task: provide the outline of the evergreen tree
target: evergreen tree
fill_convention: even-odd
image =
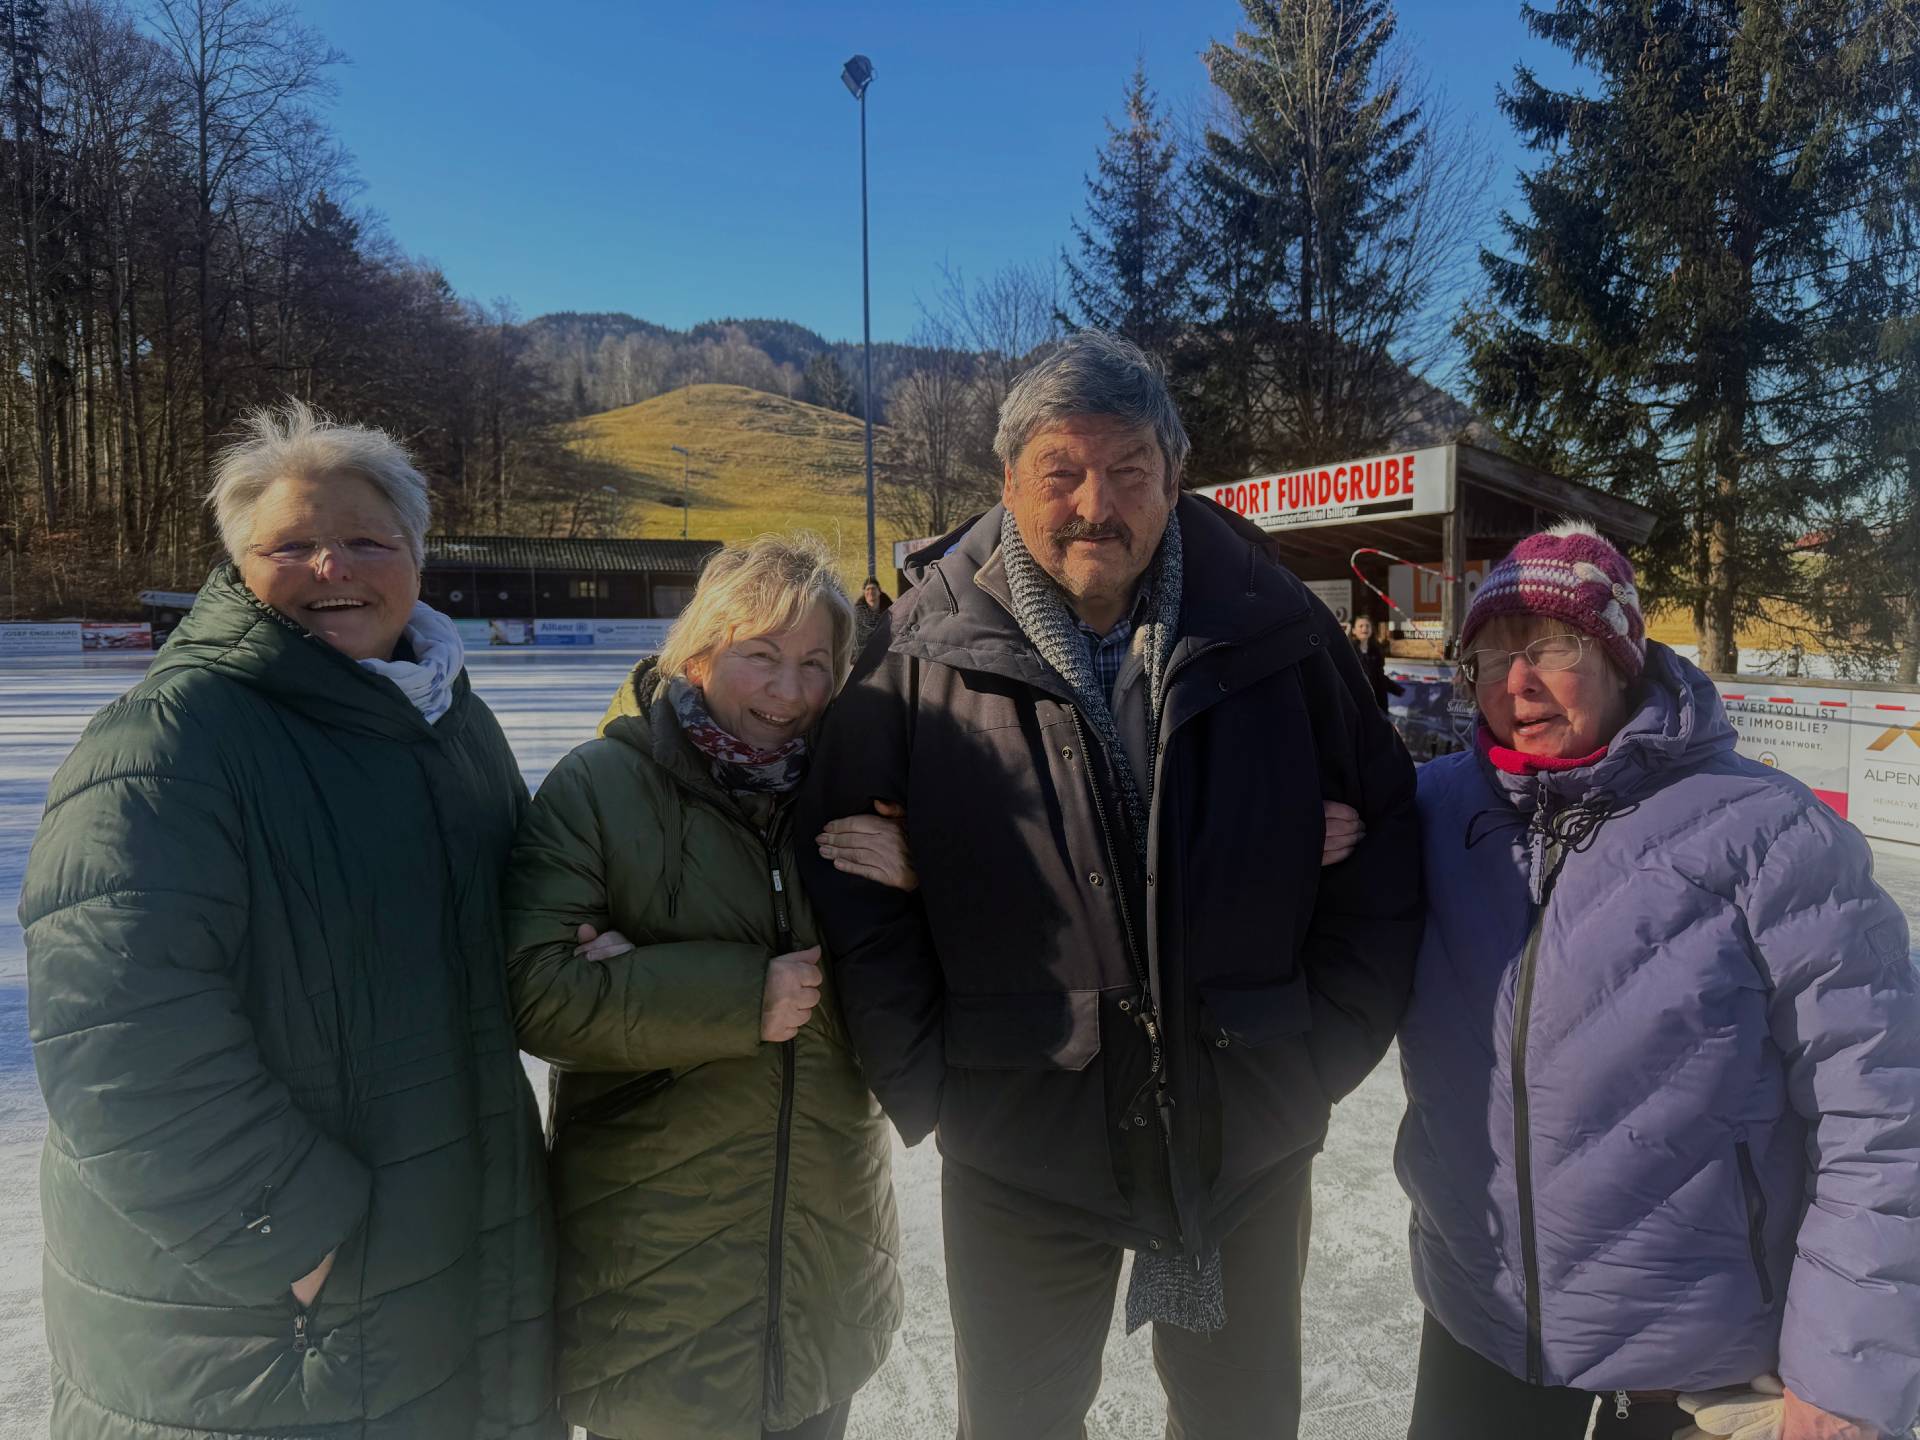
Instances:
[[[850,413],[853,409],[853,386],[830,352],[821,351],[808,360],[803,371],[803,398],[810,404],[840,413]]]
[[[1440,135],[1410,71],[1394,57],[1395,13],[1385,0],[1242,0],[1246,24],[1231,42],[1212,45],[1205,60],[1229,118],[1208,132],[1193,175],[1195,219],[1190,237],[1211,354],[1194,383],[1200,410],[1222,423],[1238,453],[1211,455],[1215,469],[1238,470],[1349,457],[1391,443],[1421,394],[1411,377],[1437,356],[1427,317],[1460,253],[1481,186],[1472,144]]]
[[[1692,609],[1704,666],[1734,670],[1740,620],[1805,599],[1816,569],[1796,557],[1818,502],[1842,500],[1864,472],[1835,460],[1860,394],[1879,300],[1856,279],[1889,256],[1870,239],[1875,208],[1897,203],[1916,162],[1907,125],[1920,86],[1909,1],[1564,0],[1552,9],[1525,9],[1528,26],[1595,73],[1595,94],[1551,90],[1522,67],[1501,105],[1542,163],[1524,178],[1523,209],[1503,218],[1510,254],[1483,256],[1495,308],[1464,323],[1476,401],[1526,448],[1652,504],[1665,518],[1647,562],[1653,590]]]
[[[1812,533],[1806,546],[1810,642],[1841,660],[1841,673],[1884,677],[1890,666],[1895,680],[1911,686],[1920,675],[1920,384],[1920,290],[1906,290],[1903,309],[1880,327],[1874,343],[1875,370],[1859,388],[1860,400],[1830,459],[1829,486],[1816,507]]]
[[[1141,62],[1129,81],[1124,101],[1125,125],[1106,122],[1108,138],[1098,158],[1096,175],[1087,177],[1087,224],[1072,224],[1080,259],[1062,253],[1075,315],[1070,323],[1120,333],[1151,353],[1165,354],[1178,332],[1185,307],[1187,278],[1191,268],[1180,227],[1182,198],[1176,145],[1169,139]]]

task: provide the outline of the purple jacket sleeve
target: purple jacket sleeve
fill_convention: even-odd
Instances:
[[[1897,905],[1872,879],[1872,854],[1859,833],[1818,804],[1811,804],[1775,837],[1748,888],[1742,906],[1759,957],[1775,988],[1770,1026],[1787,1064],[1790,1101],[1808,1126],[1809,1186],[1788,1293],[1781,1344],[1781,1376],[1793,1393],[1824,1410],[1903,1434],[1920,1414],[1920,979],[1909,956],[1907,923]]]

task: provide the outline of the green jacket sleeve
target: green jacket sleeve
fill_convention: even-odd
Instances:
[[[368,1209],[371,1176],[362,1161],[311,1123],[264,1061],[234,977],[248,941],[247,871],[240,809],[218,767],[216,742],[164,700],[122,701],[97,719],[56,778],[28,864],[21,906],[28,961],[30,1025],[35,1063],[49,1113],[49,1138],[88,1188],[210,1285],[250,1305],[279,1297],[358,1227]]]
[[[575,956],[577,928],[584,923],[603,931],[611,925],[605,861],[607,840],[584,752],[576,751],[558,765],[535,796],[521,825],[507,873],[505,900],[510,988],[521,1048],[562,1069],[608,1072],[684,1068],[714,1060],[752,1056],[759,1045],[763,996],[770,953],[760,944],[693,940],[640,946],[611,960],[591,961]],[[642,809],[621,818],[617,843],[630,846],[663,843],[657,816]]]

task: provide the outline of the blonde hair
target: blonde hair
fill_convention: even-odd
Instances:
[[[238,565],[253,533],[253,514],[261,498],[275,482],[286,477],[358,476],[370,484],[388,503],[405,538],[416,569],[424,563],[424,540],[430,521],[429,487],[403,446],[381,429],[339,423],[292,397],[278,407],[262,407],[245,414],[239,423],[244,437],[218,453],[206,502],[214,512],[221,539],[231,559]]]
[[[855,620],[851,606],[833,574],[833,554],[823,539],[809,532],[763,535],[744,545],[727,547],[714,555],[704,567],[693,598],[669,632],[656,662],[660,683],[685,674],[689,664],[709,658],[738,641],[787,630],[803,622],[816,603],[826,607],[831,626],[832,673],[836,692],[851,669]]]

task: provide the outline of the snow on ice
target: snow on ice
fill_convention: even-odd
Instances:
[[[45,1122],[26,1037],[23,945],[15,912],[25,859],[51,776],[95,710],[136,681],[146,662],[138,656],[109,656],[75,660],[10,663],[0,669],[0,1440],[44,1436],[48,1403],[47,1361],[40,1311],[40,1237],[37,1166]],[[1404,1435],[1416,1360],[1419,1308],[1406,1275],[1406,1208],[1391,1172],[1391,1148],[1401,1109],[1397,1067],[1392,1056],[1338,1109],[1324,1153],[1316,1163],[1312,1255],[1306,1283],[1304,1435],[1309,1440],[1394,1440]],[[937,1154],[930,1143],[895,1153],[909,1309],[889,1362],[856,1402],[850,1434],[856,1440],[931,1440],[954,1432],[953,1380],[940,1234]],[[560,756],[589,736],[632,656],[549,652],[476,653],[469,662],[474,685],[500,718],[530,785],[536,787]],[[1160,1433],[1164,1414],[1146,1330],[1129,1339],[1116,1326],[1109,1339],[1103,1388],[1088,1427],[1095,1440],[1138,1440]],[[1879,875],[1920,922],[1920,855],[1904,847],[1877,845]]]

